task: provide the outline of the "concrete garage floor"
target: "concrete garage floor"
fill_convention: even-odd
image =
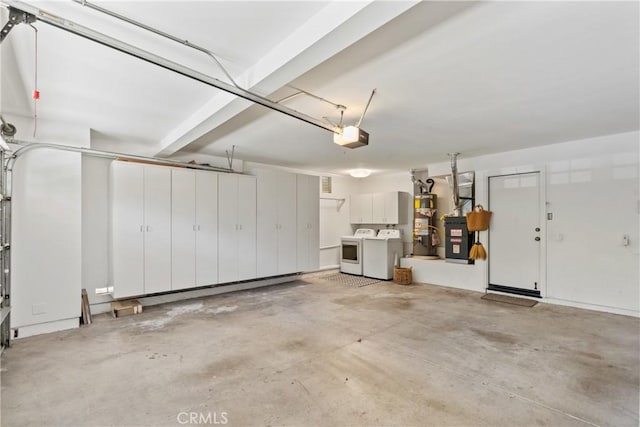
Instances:
[[[147,426],[201,424],[321,426],[364,425],[564,426],[579,425],[638,426],[639,418],[640,319],[544,304],[528,308],[481,300],[481,294],[426,285],[400,286],[387,281],[357,289],[315,279],[148,308],[142,315],[117,319],[98,315],[95,324],[80,329],[19,340],[2,355],[2,426],[104,426],[108,425]]]

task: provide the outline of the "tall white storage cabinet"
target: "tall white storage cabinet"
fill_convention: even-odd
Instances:
[[[172,233],[172,289],[176,290],[208,285],[217,283],[217,174],[210,172],[199,171],[184,169],[172,169],[172,207],[171,211]]]
[[[257,277],[266,277],[296,272],[297,267],[296,230],[297,225],[296,214],[296,200],[297,190],[295,174],[278,171],[264,170],[258,170],[257,176]]]
[[[112,223],[111,235],[112,247],[111,253],[114,297],[119,298],[166,291],[171,289],[171,169],[164,167],[114,161],[112,164],[111,175]]]
[[[143,168],[139,165],[114,161],[111,167],[111,206],[112,210],[111,235],[112,280],[114,288],[114,297],[119,298],[144,294],[144,191]]]
[[[144,259],[145,271],[144,290],[146,294],[171,290],[171,169],[161,166],[144,166],[144,223],[145,227],[144,240]]]
[[[196,286],[204,286],[218,283],[218,174],[211,172],[195,171],[196,185]]]
[[[195,171],[186,169],[171,169],[172,180],[171,184],[172,194],[171,205],[172,255],[171,262],[172,268],[171,273],[173,290],[195,287],[196,265],[196,211]]]
[[[319,269],[319,178],[315,176],[301,175],[297,175],[297,269],[299,271],[313,271]]]
[[[218,259],[219,283],[225,283],[256,278],[257,271],[256,246],[256,178],[251,176],[232,174],[221,174],[219,178],[218,193],[218,220],[219,246]]]

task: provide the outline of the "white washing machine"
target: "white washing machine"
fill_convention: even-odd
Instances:
[[[381,229],[376,237],[365,237],[363,240],[363,276],[385,280],[389,280],[393,278],[395,260],[403,257],[403,247],[400,230],[394,229]]]
[[[353,236],[343,236],[341,239],[340,262],[340,271],[344,273],[359,275],[363,275],[363,238],[368,237],[376,237],[376,232],[372,229],[357,229]]]

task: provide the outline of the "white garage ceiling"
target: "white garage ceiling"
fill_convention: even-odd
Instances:
[[[371,135],[370,146],[349,151],[333,144],[331,133],[232,96],[39,22],[39,117],[92,128],[94,146],[157,155],[200,153],[222,155],[235,144],[237,158],[318,171],[341,173],[358,166],[378,171],[411,168],[446,159],[446,152],[457,151],[470,156],[639,129],[639,7],[637,2],[424,2],[415,4],[407,2],[147,2],[100,2],[102,6],[208,48],[217,54],[240,85],[276,100],[294,91],[285,84],[296,86],[348,107],[346,116],[349,124],[358,118],[373,87],[378,89],[362,125]],[[224,80],[224,76],[205,55],[150,35],[72,2],[30,3]],[[2,111],[5,117],[33,115],[30,96],[33,85],[33,30],[24,25],[14,29],[2,47]],[[328,115],[337,120],[337,111],[328,104],[301,95],[283,104],[319,118]],[[21,139],[30,137],[30,130],[22,131]],[[39,140],[46,140],[47,134],[36,134]]]

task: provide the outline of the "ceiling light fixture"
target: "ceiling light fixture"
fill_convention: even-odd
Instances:
[[[371,172],[370,170],[366,169],[354,169],[349,172],[350,175],[355,178],[365,178],[369,176]]]

